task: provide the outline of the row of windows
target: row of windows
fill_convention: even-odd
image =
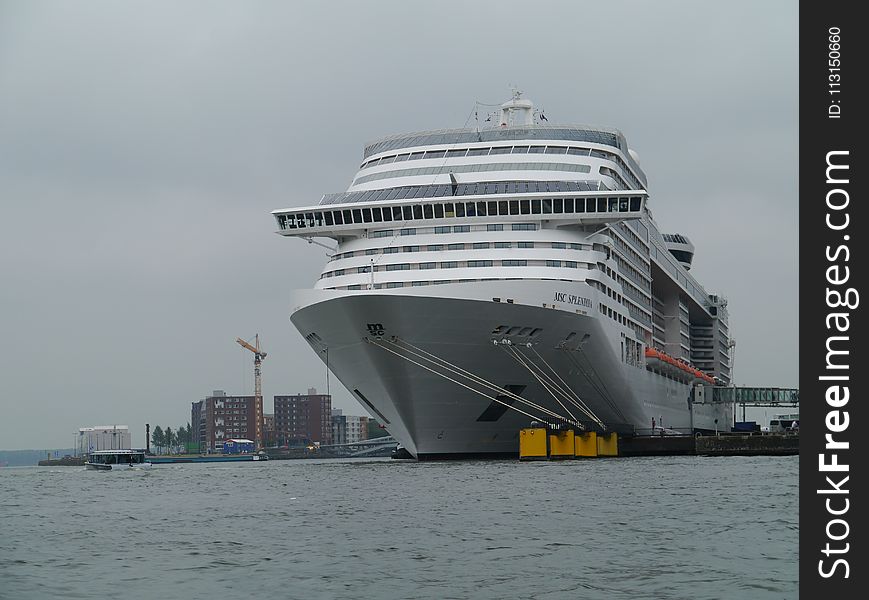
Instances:
[[[616,181],[619,187],[618,189],[629,189],[629,187],[622,178],[617,172],[607,167],[600,167],[599,172],[602,175],[607,176],[611,178]]]
[[[590,173],[592,169],[589,165],[562,163],[501,162],[503,163],[480,163],[469,165],[458,165],[414,168],[410,169],[398,169],[357,177],[351,185],[357,185],[376,180],[398,177],[437,175],[452,173],[470,173],[500,171],[515,171],[524,170]]]
[[[599,180],[587,181],[497,181],[450,184],[412,185],[362,191],[334,193],[324,195],[319,204],[325,205],[410,199],[433,198],[456,196],[537,193],[560,194],[582,192],[610,191],[608,187]]]
[[[584,147],[564,146],[524,145],[508,146],[501,146],[477,148],[463,148],[444,150],[436,150],[420,151],[380,157],[366,162],[360,165],[360,169],[410,160],[455,158],[518,154],[543,154],[589,156],[613,160],[618,156],[610,152]]]
[[[622,149],[619,138],[615,133],[604,131],[558,126],[544,126],[536,125],[532,127],[516,127],[473,130],[445,130],[421,133],[415,133],[393,136],[373,142],[364,148],[364,157],[389,151],[413,147],[452,144],[469,144],[477,142],[503,143],[507,141],[525,141],[531,138],[540,138],[550,140],[564,140],[568,142],[588,142],[602,144]]]
[[[373,265],[375,272],[389,271],[441,269],[471,267],[494,267],[494,260],[468,260],[466,261],[450,261],[388,264],[383,266]],[[577,261],[557,260],[504,259],[498,262],[504,267],[527,266],[537,266],[574,268],[595,269],[595,264]],[[348,269],[338,269],[321,274],[320,279],[348,275]],[[355,269],[356,274],[370,273],[373,266],[363,266]],[[355,272],[350,269],[350,273]]]
[[[557,242],[543,242],[521,241],[514,242],[506,241],[498,241],[494,242],[475,242],[471,244],[458,243],[442,244],[431,244],[423,246],[415,245],[380,248],[372,248],[364,250],[350,251],[333,255],[330,259],[331,261],[358,256],[369,256],[383,254],[391,254],[426,251],[435,252],[448,250],[487,249],[491,248],[500,249],[521,248],[547,248],[581,250],[591,251],[594,247],[589,244]]]
[[[374,289],[391,289],[396,288],[463,283],[471,283],[482,282],[519,280],[526,281],[530,280],[549,281],[558,281],[571,283],[575,283],[576,280],[557,278],[540,278],[532,279],[521,277],[504,277],[500,278],[460,279],[435,280],[404,281],[381,283],[375,283]],[[330,290],[346,290],[355,291],[365,289],[369,289],[369,285],[356,284],[351,285],[322,288]]]
[[[281,230],[315,227],[355,224],[363,224],[430,219],[499,216],[592,213],[615,213],[640,212],[642,203],[640,197],[592,197],[588,198],[554,198],[469,202],[455,202],[384,207],[379,206],[363,208],[276,215]]]
[[[649,257],[648,244],[644,242],[642,238],[635,231],[629,224],[631,224],[635,221],[641,224],[640,220],[632,220],[627,222],[622,221],[616,222],[616,227],[621,235],[623,235],[627,240],[640,254],[642,256]]]
[[[614,240],[613,241],[616,248],[620,254],[625,256],[635,267],[645,274],[650,275],[651,273],[651,268],[647,258],[638,253],[631,247],[618,235],[614,235],[610,238]]]

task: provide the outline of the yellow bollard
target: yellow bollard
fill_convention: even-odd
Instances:
[[[605,434],[603,434],[597,437],[597,446],[598,456],[604,456],[613,457],[618,456],[618,441],[617,434],[613,432]]]
[[[575,450],[574,443],[575,435],[573,430],[563,430],[550,433],[549,438],[549,457],[553,459],[557,459],[574,458]]]
[[[520,430],[519,447],[519,456],[520,460],[546,460],[548,456],[547,431],[545,428],[526,428]]]
[[[584,432],[575,436],[575,457],[598,457],[598,445],[596,432],[592,431],[590,432]]]

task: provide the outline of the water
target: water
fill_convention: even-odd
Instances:
[[[653,599],[797,598],[798,457],[653,457],[543,463],[495,462],[418,463],[389,460],[272,461],[265,463],[157,465],[148,472],[93,472],[74,467],[0,469],[0,598],[207,598],[233,593],[243,598],[516,598]]]

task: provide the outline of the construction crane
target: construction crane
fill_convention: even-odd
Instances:
[[[256,333],[254,346],[240,338],[236,339],[237,343],[246,349],[254,353],[254,360],[255,402],[257,414],[256,433],[256,441],[257,447],[261,446],[262,432],[262,406],[261,367],[262,360],[266,359],[267,353],[261,350],[258,337]]]

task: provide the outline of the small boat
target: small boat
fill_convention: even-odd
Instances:
[[[153,464],[146,459],[144,450],[137,450],[125,449],[123,450],[109,450],[93,451],[88,454],[88,459],[85,465],[88,470],[120,470],[146,468],[150,468]]]

